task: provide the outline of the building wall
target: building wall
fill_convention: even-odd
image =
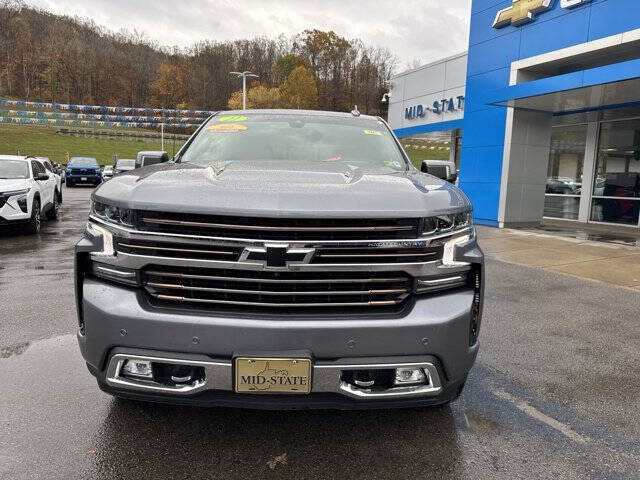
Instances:
[[[512,0],[472,0],[471,25],[466,84],[466,101],[463,128],[460,185],[473,202],[477,222],[498,225],[500,214],[499,209],[501,193],[503,197],[503,205],[514,206],[505,216],[515,218],[520,214],[535,215],[542,205],[531,205],[530,198],[537,198],[544,181],[540,178],[540,185],[528,180],[517,183],[518,176],[527,171],[546,172],[547,165],[538,165],[544,157],[543,146],[547,139],[546,129],[551,128],[544,117],[520,119],[505,107],[487,105],[481,99],[487,92],[509,86],[512,62],[533,56],[640,28],[640,0],[592,0],[572,9],[562,8],[560,0],[553,1],[551,10],[537,15],[532,22],[519,26],[508,26],[497,29],[492,26],[498,11],[513,4]],[[505,157],[518,160],[509,170],[503,173],[503,159]],[[516,188],[501,192],[502,176]],[[528,127],[535,140],[529,141],[527,132],[511,131]],[[522,149],[521,155],[516,154],[514,149]],[[518,143],[517,138],[525,139]]]
[[[464,114],[464,100],[460,105],[457,97],[465,95],[465,87],[467,60],[466,54],[461,54],[399,74],[391,79],[391,93],[388,118],[391,128],[400,136],[452,129],[459,127]],[[445,110],[439,114],[426,109],[433,108],[434,101],[441,104],[443,99],[454,100],[454,111]],[[424,115],[409,119],[405,118],[405,109],[418,106],[422,104]]]

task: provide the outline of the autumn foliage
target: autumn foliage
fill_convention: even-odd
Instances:
[[[356,103],[363,113],[379,114],[384,105],[379,102],[397,61],[388,50],[364,45],[360,40],[348,40],[331,31],[307,30],[291,38],[279,37],[275,39],[259,38],[231,41],[204,40],[184,49],[170,49],[153,42],[140,32],[112,32],[88,20],[55,15],[45,11],[26,7],[21,0],[0,0],[0,96],[65,103],[90,104],[219,110],[238,105],[240,80],[228,72],[249,70],[260,77],[249,88],[248,103],[255,108],[264,107],[313,108],[350,111]],[[175,28],[189,28],[178,24]]]

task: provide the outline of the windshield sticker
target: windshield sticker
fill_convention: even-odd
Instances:
[[[246,125],[238,124],[216,124],[218,125],[207,126],[207,130],[219,133],[231,133],[243,131],[247,130],[248,127]]]
[[[380,136],[382,136],[382,132],[378,130],[365,130],[367,129],[363,130],[363,133],[367,135]]]
[[[228,115],[226,116],[219,117],[218,116],[217,121],[222,123],[227,122],[243,122],[249,119],[245,116],[235,115]]]

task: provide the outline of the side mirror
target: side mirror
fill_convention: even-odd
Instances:
[[[443,180],[447,180],[449,176],[447,167],[444,165],[427,165],[427,168],[426,173],[441,179]]]
[[[39,173],[35,175],[34,179],[37,181],[46,181],[50,178],[48,174],[44,173]]]
[[[453,183],[457,180],[458,174],[453,164],[436,163],[428,160],[424,160],[421,165],[421,171],[451,183]]]

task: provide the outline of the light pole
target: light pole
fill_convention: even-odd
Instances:
[[[235,75],[240,78],[241,77],[243,81],[243,110],[246,110],[246,81],[247,77],[255,78],[259,78],[259,76],[254,74],[249,71],[239,72],[232,71],[230,74]]]

